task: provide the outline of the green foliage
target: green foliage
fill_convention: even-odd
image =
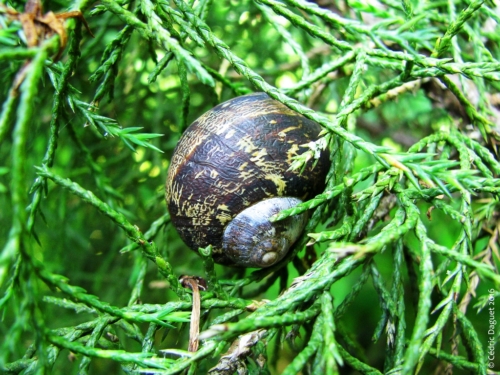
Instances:
[[[499,3],[482,0],[431,1],[363,0],[325,1],[285,0],[225,1],[197,0],[149,1],[45,2],[45,11],[81,10],[94,36],[90,36],[79,17],[64,21],[65,33],[38,19],[38,45],[27,47],[29,27],[19,19],[25,4],[8,0],[0,4],[0,312],[0,370],[6,374],[59,373],[91,374],[126,373],[231,373],[246,371],[253,374],[409,374],[420,373],[487,374],[500,366],[491,353],[499,338],[494,304],[500,294],[498,196],[500,189],[498,149],[500,59]],[[277,265],[261,270],[228,269],[214,264],[208,247],[197,254],[186,249],[173,229],[163,201],[163,187],[174,146],[188,124],[218,102],[253,91],[262,91],[323,126],[322,137],[292,162],[291,168],[300,168],[325,148],[331,149],[332,165],[325,192],[275,217],[275,221],[309,209],[312,214],[304,234],[288,257]],[[198,352],[187,352],[193,293],[178,281],[183,274],[205,277],[208,289],[201,291],[201,340]]]

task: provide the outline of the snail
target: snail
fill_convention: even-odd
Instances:
[[[266,268],[282,259],[300,235],[307,221],[307,212],[273,223],[268,220],[273,215],[285,209],[291,208],[322,191],[326,175],[330,165],[328,151],[322,152],[315,165],[313,160],[309,160],[303,171],[289,170],[293,157],[307,150],[307,144],[317,139],[321,129],[319,124],[306,118],[264,93],[255,93],[235,98],[218,105],[201,116],[188,127],[177,144],[172,157],[166,184],[165,196],[172,223],[186,244],[194,251],[212,244],[212,255],[215,262],[231,266]]]

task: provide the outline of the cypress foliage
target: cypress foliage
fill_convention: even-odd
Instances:
[[[500,293],[498,196],[500,189],[498,150],[500,118],[500,5],[492,0],[422,1],[410,0],[341,0],[337,1],[273,0],[216,1],[208,0],[117,0],[53,2],[2,0],[0,7],[0,295],[0,372],[10,374],[209,373],[292,374],[489,374],[500,370],[496,300]],[[331,148],[332,166],[324,193],[274,217],[277,221],[306,210],[313,211],[305,232],[285,261],[263,270],[228,269],[214,264],[208,247],[197,254],[187,250],[170,224],[163,197],[166,173],[176,142],[189,123],[219,102],[259,90],[323,126],[322,137],[289,166],[299,169],[323,148]],[[201,313],[191,310],[196,293],[179,280],[181,275],[204,277],[208,286],[200,288]],[[198,351],[188,352],[190,322],[199,320],[201,333]]]

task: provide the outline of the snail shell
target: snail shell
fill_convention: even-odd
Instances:
[[[172,222],[187,245],[194,251],[212,244],[214,261],[227,265],[251,267],[267,267],[281,260],[301,233],[307,221],[307,212],[275,223],[269,222],[268,218],[284,209],[290,208],[323,191],[325,177],[330,165],[328,152],[323,152],[313,169],[313,160],[309,161],[303,171],[289,170],[293,157],[307,150],[306,145],[317,138],[321,128],[318,124],[304,117],[263,93],[257,93],[235,98],[220,104],[204,114],[188,127],[179,141],[172,157],[166,184],[166,200]]]

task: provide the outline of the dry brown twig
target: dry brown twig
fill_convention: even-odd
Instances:
[[[206,284],[205,280],[199,277],[195,276],[190,276],[184,275],[179,278],[181,285],[192,290],[193,294],[192,311],[190,325],[189,337],[189,341],[188,352],[197,352],[199,345],[199,333],[200,321],[201,305],[200,290],[206,290]]]
[[[44,14],[42,5],[40,0],[28,0],[25,7],[25,11],[21,13],[0,3],[0,9],[7,14],[13,19],[17,20],[21,23],[28,47],[34,47],[38,46],[46,39],[51,37],[56,33],[60,38],[60,46],[59,55],[65,47],[67,43],[67,34],[64,21],[70,18],[76,18],[80,19],[91,36],[93,36],[88,24],[81,11],[75,10],[66,12],[56,13],[50,11]]]

